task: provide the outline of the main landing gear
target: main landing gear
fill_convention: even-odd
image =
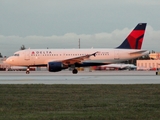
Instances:
[[[78,70],[74,68],[72,71],[73,74],[77,74],[78,72]]]
[[[70,71],[71,69],[73,74],[77,74],[78,72],[78,71],[75,66],[76,65],[71,65],[70,67]]]
[[[29,74],[30,72],[29,66],[26,70],[26,74]]]

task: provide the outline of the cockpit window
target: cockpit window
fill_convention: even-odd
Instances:
[[[19,54],[14,54],[14,56],[19,56]]]

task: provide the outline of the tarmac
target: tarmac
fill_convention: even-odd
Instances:
[[[93,72],[87,71],[79,71],[78,74],[72,74],[72,72],[67,70],[58,72],[38,71],[31,71],[31,73],[30,74],[26,74],[25,71],[0,71],[0,84],[160,84],[160,75],[156,75],[156,71],[130,71],[126,70],[122,71],[91,71]]]

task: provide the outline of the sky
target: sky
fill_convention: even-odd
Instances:
[[[26,48],[36,49],[53,48],[57,49],[64,48],[78,48],[79,42],[79,38],[81,48],[114,48],[120,45],[127,36],[135,26],[139,23],[147,23],[147,26],[143,44],[142,49],[152,50],[160,52],[159,44],[160,34],[160,0],[123,0],[119,1],[115,0],[0,0],[0,53],[4,56],[11,56],[15,52],[19,50],[22,45],[25,45]]]

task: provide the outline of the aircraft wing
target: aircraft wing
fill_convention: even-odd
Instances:
[[[71,58],[63,60],[61,62],[66,65],[71,65],[77,63],[81,63],[83,61],[88,59],[92,56],[96,56],[97,55],[95,54],[99,52],[96,52],[92,54],[89,54],[82,56]]]

